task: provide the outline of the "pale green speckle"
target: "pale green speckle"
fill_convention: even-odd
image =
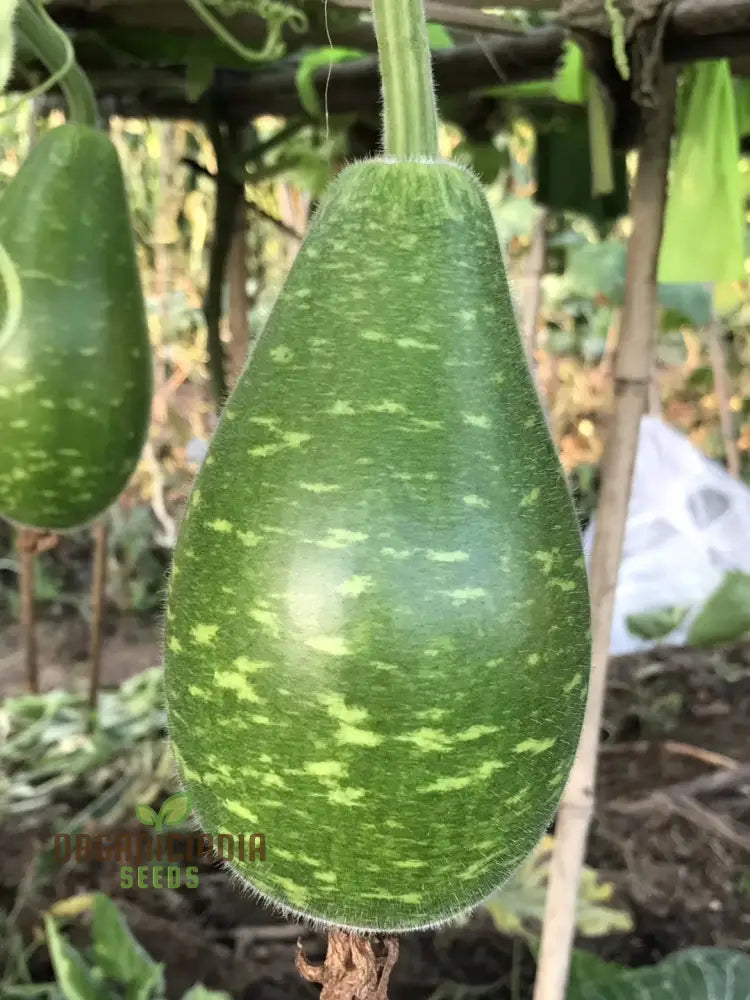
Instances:
[[[491,426],[491,420],[485,415],[480,414],[464,413],[463,416],[464,421],[467,425],[483,429],[489,429]]]
[[[313,871],[313,878],[328,885],[334,885],[337,881],[337,877],[335,872],[327,871]]]
[[[437,344],[419,340],[411,337],[402,337],[395,340],[396,345],[403,349],[413,349],[425,351],[435,351],[439,349]]]
[[[372,404],[367,407],[368,410],[375,413],[398,414],[404,414],[408,412],[406,407],[402,404],[391,400],[384,400],[377,404]]]
[[[453,603],[459,605],[470,601],[477,600],[487,596],[487,591],[483,588],[460,588],[450,591],[444,591],[443,594],[451,599]]]
[[[449,752],[452,748],[452,740],[444,731],[435,729],[424,728],[396,737],[397,741],[410,743],[423,752]]]
[[[269,354],[274,362],[283,364],[288,363],[293,359],[294,355],[293,351],[289,348],[285,346],[279,346],[270,350]]]
[[[232,523],[224,519],[216,519],[208,524],[207,526],[218,533],[227,533],[232,531]]]
[[[305,762],[302,769],[307,773],[322,780],[327,781],[339,779],[343,779],[346,775],[346,770],[344,766],[340,761],[332,760],[321,760],[323,761]]]
[[[219,629],[217,625],[205,624],[197,624],[192,628],[190,633],[193,638],[198,644],[205,645],[212,643],[216,638]]]
[[[466,730],[456,735],[455,739],[459,741],[466,742],[478,739],[486,735],[490,735],[499,732],[498,727],[477,724],[470,727]]]
[[[565,684],[563,690],[565,694],[570,694],[575,688],[581,684],[582,680],[582,674],[579,672],[573,676],[569,682]]]
[[[329,415],[336,416],[349,416],[357,414],[355,410],[348,401],[338,400],[325,412]]]
[[[338,484],[314,483],[304,482],[299,483],[301,489],[318,494],[324,494],[339,491],[342,487]]]
[[[536,739],[530,738],[519,743],[514,748],[514,753],[530,753],[534,755],[538,755],[552,748],[556,743],[556,739],[551,737],[547,739]]]
[[[365,790],[360,788],[348,788],[350,787],[340,788],[333,788],[328,792],[327,799],[331,804],[351,807],[357,805],[360,800],[365,797]]]
[[[281,624],[279,614],[261,607],[255,607],[250,610],[249,617],[263,628],[275,638],[281,637]]]
[[[326,693],[317,695],[317,699],[326,709],[327,714],[338,721],[350,724],[356,724],[368,719],[368,713],[366,709],[354,706],[347,706],[345,700],[342,695],[335,693]]]
[[[367,540],[368,536],[366,533],[350,531],[345,529],[334,528],[330,528],[326,537],[312,542],[312,544],[325,548],[338,549],[345,548],[354,543]]]
[[[352,597],[357,597],[373,588],[375,582],[371,576],[359,575],[354,575],[335,588],[336,592],[343,596]]]
[[[240,802],[236,800],[228,800],[225,804],[226,808],[235,815],[254,824],[259,822],[258,817],[249,810]]]
[[[383,738],[376,733],[369,730],[362,729],[355,726],[342,723],[336,733],[335,738],[336,742],[340,744],[373,747],[383,743]]]
[[[468,495],[463,497],[463,503],[467,506],[486,509],[490,507],[489,501],[477,495]]]
[[[251,703],[259,703],[263,702],[249,681],[243,676],[239,674],[226,671],[217,670],[214,674],[214,683],[216,687],[234,692],[240,700],[247,701]]]
[[[248,547],[253,547],[258,545],[262,540],[261,536],[252,531],[238,531],[237,536],[242,544]]]
[[[246,656],[242,655],[233,660],[233,666],[240,671],[247,674],[251,674],[272,668],[272,663],[267,661],[251,659]]]
[[[468,552],[460,551],[437,551],[429,550],[426,555],[428,560],[436,562],[447,563],[455,563],[468,561],[470,557]]]
[[[351,651],[344,638],[337,636],[332,636],[320,635],[311,637],[305,640],[305,645],[314,650],[333,656],[341,656],[350,655]]]

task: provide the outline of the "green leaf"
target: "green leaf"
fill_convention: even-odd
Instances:
[[[159,819],[164,826],[172,826],[179,825],[190,815],[191,807],[187,793],[183,792],[179,792],[166,799],[162,805],[159,812]]]
[[[750,631],[750,574],[737,571],[728,573],[720,586],[710,597],[692,624],[687,639],[688,645],[705,646],[732,642]]]
[[[314,118],[321,118],[324,112],[320,104],[316,90],[313,83],[313,77],[316,71],[322,67],[348,60],[353,60],[361,58],[365,55],[363,51],[339,47],[326,47],[313,50],[303,55],[296,72],[295,81],[300,100],[306,111]]]
[[[53,918],[46,914],[44,916],[45,930],[50,957],[57,982],[67,1000],[105,1000],[107,993],[102,984],[96,980],[80,953],[61,935]]]
[[[543,919],[553,838],[546,836],[535,851],[503,887],[491,896],[484,904],[497,928],[507,934],[529,936],[529,922],[538,926]],[[593,937],[633,929],[630,915],[609,905],[614,890],[612,884],[600,882],[596,870],[584,866],[578,897],[576,924],[581,933]]]
[[[428,37],[431,50],[437,50],[455,47],[453,39],[445,27],[439,24],[431,23],[428,26]]]
[[[510,157],[508,152],[499,150],[491,141],[481,143],[464,140],[457,145],[453,153],[453,157],[460,162],[467,163],[478,176],[482,184],[489,185],[495,181],[501,169],[510,166]]]
[[[186,61],[186,89],[188,100],[194,103],[198,102],[211,85],[216,64],[209,56],[194,55]]]
[[[664,223],[664,233],[659,257],[658,280],[669,282],[700,282],[741,281],[745,276],[745,220],[739,168],[739,137],[734,88],[728,59],[696,63],[686,74],[684,113],[680,122]]]
[[[587,96],[588,72],[586,68],[583,53],[579,46],[572,42],[567,40],[562,65],[556,74],[553,83],[554,97],[563,103],[583,104]]]
[[[182,1000],[231,1000],[231,995],[225,992],[221,991],[210,990],[201,984],[196,984],[183,995]]]
[[[707,325],[712,320],[712,298],[710,289],[705,283],[688,283],[660,284],[658,290],[659,303],[663,310],[662,327],[666,329],[674,329],[680,326],[687,325],[698,327]]]
[[[576,951],[573,957],[567,1000],[746,1000],[750,989],[750,956],[729,949],[691,948],[671,955],[656,965],[633,969],[629,969],[602,962],[591,955]]]
[[[588,243],[570,250],[568,256],[567,276],[571,292],[583,299],[595,299],[601,296],[613,305],[621,305],[624,300],[626,260],[626,245],[616,240],[610,240],[599,243]]]
[[[136,816],[141,823],[147,826],[156,826],[158,818],[156,813],[151,806],[144,804],[139,804],[135,806]]]
[[[141,1000],[160,995],[163,991],[163,967],[152,959],[134,938],[115,904],[106,895],[99,893],[94,898],[92,930],[93,934],[93,955],[97,964],[109,978],[128,987],[128,995]]]
[[[626,619],[627,628],[630,633],[644,640],[660,640],[676,629],[684,620],[690,608],[670,606],[647,612],[630,615]]]

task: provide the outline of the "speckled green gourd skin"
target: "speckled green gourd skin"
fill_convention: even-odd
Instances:
[[[0,344],[0,514],[23,526],[62,532],[85,524],[110,507],[134,471],[147,433],[152,391],[152,371],[148,329],[124,181],[117,153],[108,136],[84,125],[66,124],[43,136],[0,198],[0,241],[16,265],[22,283],[23,307],[20,329]]]
[[[588,679],[589,603],[580,539],[568,491],[524,359],[493,221],[479,182],[454,164],[370,161],[345,168],[330,188],[257,347],[224,413],[191,496],[176,551],[170,587],[165,664],[170,733],[178,767],[204,831],[265,834],[267,861],[232,865],[238,877],[276,906],[318,921],[361,930],[398,931],[437,924],[473,907],[503,882],[534,848],[556,809],[579,738]]]

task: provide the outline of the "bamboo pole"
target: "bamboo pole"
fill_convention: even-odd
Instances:
[[[228,304],[228,325],[231,339],[228,349],[228,386],[230,390],[234,387],[244,367],[249,352],[250,336],[249,312],[250,302],[247,290],[248,272],[247,255],[248,211],[243,197],[238,207],[236,226],[227,264]]]
[[[564,1000],[576,927],[576,905],[589,828],[593,813],[599,734],[605,692],[616,584],[624,539],[626,519],[641,418],[646,408],[652,368],[653,344],[658,304],[656,273],[662,233],[675,99],[676,72],[663,69],[655,108],[644,113],[644,131],[631,203],[633,228],[628,247],[625,299],[614,369],[615,389],[614,406],[602,466],[602,488],[590,569],[593,637],[592,662],[587,706],[579,748],[558,814],[533,1000]]]
[[[714,383],[727,468],[732,477],[740,479],[740,458],[733,415],[731,407],[731,385],[723,340],[723,327],[718,315],[714,317],[707,330],[710,359],[714,375]]]
[[[21,529],[17,537],[17,546],[19,562],[20,621],[24,656],[24,660],[28,691],[34,695],[40,691],[39,683],[38,654],[36,634],[35,605],[35,561],[37,546],[38,533],[30,529]]]
[[[95,547],[94,552],[91,599],[90,671],[89,696],[89,706],[92,712],[96,712],[101,670],[101,658],[103,639],[103,623],[105,604],[108,538],[108,523],[105,515],[96,523],[93,529]]]

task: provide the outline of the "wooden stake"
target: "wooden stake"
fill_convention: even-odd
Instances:
[[[535,225],[530,248],[527,256],[524,277],[524,287],[521,312],[522,316],[522,339],[527,356],[528,364],[537,379],[535,356],[538,319],[541,301],[541,285],[545,267],[547,242],[546,233],[547,211],[543,208],[539,213]]]
[[[593,807],[600,726],[605,692],[615,595],[641,418],[646,408],[651,371],[658,304],[656,274],[662,232],[675,101],[676,72],[664,68],[655,108],[644,113],[644,132],[631,204],[633,228],[628,247],[625,299],[614,370],[615,384],[614,407],[602,464],[602,486],[590,570],[593,636],[592,663],[585,718],[579,748],[558,814],[533,1000],[565,1000],[571,955],[575,935],[577,898]]]
[[[714,383],[720,421],[721,431],[728,470],[734,478],[740,478],[740,459],[731,404],[731,386],[723,341],[723,328],[720,320],[716,315],[708,328],[708,340],[711,363],[714,375]]]
[[[101,669],[101,656],[103,636],[103,621],[105,609],[105,599],[108,541],[108,523],[105,516],[94,525],[93,531],[95,546],[94,550],[93,575],[91,597],[90,673],[89,696],[89,706],[92,712],[96,712]]]
[[[249,314],[250,302],[247,290],[248,272],[247,258],[248,210],[243,196],[238,205],[236,225],[227,263],[228,305],[228,322],[231,338],[228,350],[228,389],[233,389],[242,372],[249,352],[250,336]]]
[[[30,529],[20,529],[16,540],[20,566],[19,579],[20,601],[20,620],[24,653],[25,670],[29,692],[35,694],[39,692],[38,655],[36,637],[35,606],[35,559],[37,548],[38,533]]]

